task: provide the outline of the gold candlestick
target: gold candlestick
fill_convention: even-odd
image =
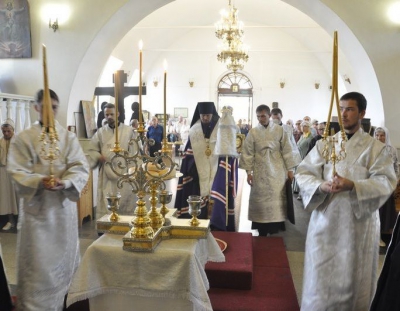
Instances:
[[[59,149],[57,143],[58,139],[58,135],[55,128],[54,114],[52,106],[52,100],[51,100],[48,80],[47,61],[47,57],[46,46],[44,45],[42,46],[43,58],[43,63],[44,85],[43,93],[42,112],[41,118],[43,123],[42,130],[40,137],[40,142],[42,143],[41,150],[41,157],[44,159],[49,161],[49,174],[50,178],[49,182],[52,187],[55,186],[53,162],[59,157]]]
[[[338,89],[338,38],[337,31],[334,32],[333,53],[332,76],[332,90],[330,106],[328,114],[327,124],[322,138],[325,143],[325,145],[321,155],[325,158],[326,163],[331,162],[333,166],[333,177],[336,173],[336,163],[344,159],[346,156],[345,146],[344,145],[347,140],[343,126],[342,118],[340,110],[339,102]],[[342,140],[341,141],[341,149],[338,155],[336,152],[335,147],[337,140],[333,135],[329,137],[330,122],[334,101],[337,109],[339,123],[340,127]]]
[[[119,119],[118,110],[118,102],[119,98],[118,93],[117,86],[120,85],[120,77],[118,71],[116,71],[114,75],[114,87],[115,107],[115,119],[116,117],[115,124],[115,141],[113,149],[109,150],[117,154],[123,151],[121,147],[120,148],[120,144],[118,136],[118,128],[119,126],[118,121],[119,123],[118,117]]]

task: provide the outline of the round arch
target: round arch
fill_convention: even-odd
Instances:
[[[168,4],[175,1],[171,0],[148,1],[134,0],[130,0],[121,7],[99,31],[95,38],[91,43],[78,67],[72,86],[69,98],[68,112],[68,118],[73,118],[71,111],[75,111],[77,104],[81,98],[91,98],[104,64],[111,53],[115,45],[142,19],[151,13]],[[359,85],[358,89],[365,94],[369,101],[375,104],[368,109],[368,115],[374,115],[374,124],[379,124],[383,123],[383,107],[382,98],[376,75],[371,62],[367,54],[348,26],[329,8],[319,0],[306,1],[292,0],[283,0],[288,4],[303,12],[319,24],[323,29],[329,33],[333,33],[334,30],[338,30],[342,39],[340,48],[355,68],[355,73],[359,79]],[[258,5],[256,0],[253,5]],[[375,119],[381,116],[381,120]]]

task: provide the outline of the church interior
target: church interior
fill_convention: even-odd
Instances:
[[[400,89],[398,85],[400,69],[399,52],[400,2],[396,0],[367,1],[325,0],[200,0],[159,0],[155,1],[133,0],[74,0],[52,1],[0,0],[0,10],[5,9],[8,2],[12,2],[14,8],[29,8],[31,57],[0,57],[0,122],[9,117],[15,120],[17,133],[38,119],[32,105],[33,97],[37,90],[43,88],[42,45],[46,45],[49,86],[60,96],[60,106],[57,119],[62,126],[75,131],[84,149],[93,134],[82,111],[82,102],[88,103],[94,115],[89,118],[94,120],[103,101],[114,102],[114,98],[99,90],[114,87],[112,74],[121,69],[127,77],[123,87],[138,87],[141,81],[144,92],[141,103],[146,120],[156,115],[174,120],[180,115],[187,119],[189,124],[198,102],[209,101],[214,102],[218,110],[227,105],[232,106],[234,120],[247,119],[252,126],[257,124],[255,109],[260,103],[283,110],[283,121],[303,119],[306,114],[321,122],[326,121],[332,93],[332,44],[334,31],[338,32],[339,55],[338,64],[338,95],[353,91],[364,94],[368,102],[366,117],[370,126],[384,126],[389,129],[392,145],[400,150],[400,129],[398,125]],[[294,199],[296,224],[287,224],[287,230],[275,236],[283,239],[295,297],[300,305],[301,296],[305,238],[310,215],[303,210],[302,202]],[[239,69],[233,70],[216,58],[224,47],[216,34],[216,25],[221,19],[221,9],[227,10],[230,4],[238,9],[238,19],[243,22],[244,41],[248,58]],[[97,185],[97,171],[93,171],[90,183],[80,201],[80,240],[82,257],[90,244],[97,239],[95,212]],[[5,265],[12,291],[16,282],[15,250],[17,230],[1,231],[0,236]],[[257,234],[247,217],[248,200],[250,188],[245,181],[245,171],[239,174],[240,194],[237,232]],[[124,98],[125,124],[129,125],[132,103],[140,100],[137,92]],[[140,70],[140,49],[144,67]],[[3,50],[7,52],[7,46],[0,45]],[[382,266],[384,254],[379,257]],[[287,308],[278,310],[299,310]],[[239,76],[242,80],[233,80]]]

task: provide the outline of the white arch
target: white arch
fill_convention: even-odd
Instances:
[[[76,106],[81,98],[91,98],[102,69],[106,61],[113,49],[124,36],[143,18],[163,6],[175,0],[157,0],[150,1],[130,0],[116,12],[104,27],[100,30],[88,49],[79,66],[74,80],[69,98],[69,103],[68,107],[69,111],[76,111]],[[384,120],[382,98],[376,74],[368,55],[350,29],[336,14],[319,0],[312,0],[308,1],[298,0],[282,0],[301,11],[310,17],[329,33],[333,34],[334,30],[338,30],[340,41],[339,47],[351,64],[358,81],[358,86],[357,90],[365,94],[369,102],[367,117],[374,116],[374,124],[383,124]],[[349,91],[356,87],[354,84],[347,87]],[[70,122],[73,117],[71,113],[67,115]],[[249,5],[251,5],[251,0],[249,0]],[[249,73],[244,73],[250,77]]]

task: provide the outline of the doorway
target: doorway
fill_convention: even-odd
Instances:
[[[233,116],[236,122],[240,119],[245,120],[247,124],[252,124],[253,96],[253,87],[251,82],[249,78],[242,73],[234,72],[230,72],[221,78],[218,85],[218,97],[217,108],[218,112],[223,106],[231,106],[233,109]]]

